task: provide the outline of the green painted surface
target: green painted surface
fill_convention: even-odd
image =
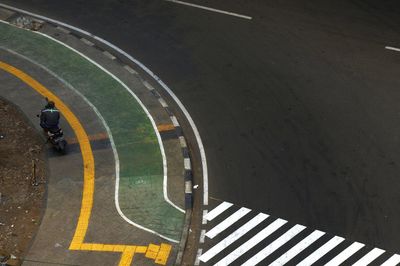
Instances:
[[[69,49],[43,36],[0,23],[0,45],[28,57],[49,69],[71,84],[74,88],[81,92],[91,103],[95,105],[106,121],[113,135],[120,161],[120,206],[123,213],[131,220],[136,223],[175,240],[179,240],[183,223],[183,214],[163,200],[163,170],[162,157],[158,141],[150,120],[134,97],[121,85],[111,77],[90,62]]]

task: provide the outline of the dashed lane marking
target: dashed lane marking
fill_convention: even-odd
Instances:
[[[88,228],[93,205],[94,183],[95,170],[93,153],[90,144],[89,137],[78,119],[69,108],[54,94],[40,83],[24,72],[4,62],[0,61],[0,68],[18,78],[44,97],[46,97],[55,102],[55,103],[73,130],[78,140],[81,150],[83,163],[84,167],[83,172],[84,179],[82,203],[77,226],[72,240],[69,249],[73,250],[90,251],[117,252],[122,253],[119,266],[126,266],[131,265],[134,254],[139,253],[145,254],[146,257],[154,259],[156,263],[166,265],[172,247],[168,244],[162,244],[159,246],[151,244],[148,246],[124,245],[93,243],[84,243],[84,239]],[[152,256],[148,256],[149,249],[157,249],[157,252],[153,252]]]
[[[392,47],[390,46],[386,46],[385,49],[395,51],[400,52],[400,48]]]
[[[371,248],[362,243],[352,241],[318,230],[314,230],[298,224],[292,224],[285,220],[278,218],[274,218],[266,214],[250,211],[238,219],[237,214],[243,208],[228,202],[223,202],[210,211],[203,210],[203,221],[209,221],[209,223],[203,223],[203,230],[207,230],[199,245],[203,254],[198,258],[203,264],[219,266],[223,266],[240,263],[245,266],[262,264],[275,266],[284,265],[288,263],[293,264],[295,259],[298,266],[309,266],[315,264],[320,260],[327,260],[326,266],[337,266],[350,260],[357,261],[352,265],[359,266],[369,265],[379,258],[383,262],[382,266],[394,266],[400,263],[400,255],[387,252],[379,248]],[[221,227],[221,223],[226,225]]]
[[[252,18],[252,17],[236,13],[226,11],[218,9],[208,7],[191,3],[175,0],[165,0],[165,1],[174,3],[184,5],[201,9],[209,11],[223,14],[241,18],[249,20],[253,19]]]

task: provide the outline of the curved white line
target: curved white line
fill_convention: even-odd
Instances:
[[[56,77],[57,77],[67,85],[85,100],[93,109],[99,117],[106,129],[109,136],[113,151],[115,160],[116,170],[115,202],[117,210],[120,216],[127,222],[139,228],[149,232],[157,235],[163,238],[175,243],[179,243],[179,241],[172,239],[140,225],[132,221],[124,215],[120,207],[119,202],[119,188],[120,170],[119,159],[115,144],[110,130],[104,119],[98,111],[93,104],[92,104],[80,93],[60,77],[57,76],[57,75],[38,63],[31,60],[11,50],[5,49],[11,51],[29,61],[41,67]],[[35,32],[41,35],[59,43],[72,50],[82,56],[114,78],[119,82],[125,87],[126,85],[112,74],[93,61],[74,49],[63,43],[51,37],[46,35],[39,32]],[[165,173],[167,169],[166,162],[166,158],[164,150],[159,133],[157,129],[155,129],[163,157],[163,164]],[[141,101],[131,92],[135,98],[141,105],[142,107],[148,115],[153,125],[153,128],[156,127],[155,123],[151,116],[145,108]],[[182,212],[186,212],[174,204],[168,198],[168,203]],[[166,182],[166,174],[164,174],[164,186]],[[128,89],[129,93],[131,91]],[[165,200],[165,193],[164,198]],[[163,191],[166,192],[166,190]]]
[[[79,28],[73,26],[47,17],[36,14],[20,9],[7,5],[0,3],[0,6],[18,12],[27,14],[31,16],[51,22],[65,27],[81,33],[85,35],[89,36],[98,41],[106,45],[115,50],[119,53],[123,55],[141,68],[149,75],[158,82],[173,99],[177,104],[184,114],[190,125],[196,138],[197,143],[199,147],[200,154],[202,163],[203,181],[203,205],[208,205],[208,172],[206,156],[204,148],[203,143],[198,130],[194,122],[189,113],[182,103],[168,86],[156,75],[144,65],[139,61],[118,47],[105,40]]]

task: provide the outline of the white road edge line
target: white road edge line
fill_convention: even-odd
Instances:
[[[165,0],[166,2],[170,2],[178,4],[184,5],[201,9],[209,11],[223,14],[237,17],[250,20],[252,19],[252,17],[231,12],[221,10],[204,6],[190,3],[176,0]]]
[[[377,258],[385,252],[384,250],[377,248],[375,248],[372,250],[360,259],[355,263],[354,262],[353,266],[364,266],[368,265]]]
[[[115,159],[116,169],[119,168],[119,158],[113,137],[110,129],[107,123],[101,114],[98,110],[82,93],[77,90],[69,83],[52,71],[46,67],[35,61],[25,56],[7,48],[0,46],[3,49],[28,61],[37,66],[38,66],[63,83],[71,90],[81,97],[94,111],[101,121],[106,130],[109,137],[113,152],[114,157]],[[176,243],[180,242],[175,240],[158,233],[152,230],[136,224],[132,222],[128,222],[139,228],[159,236],[172,242]],[[119,169],[118,172],[119,174]]]
[[[296,256],[313,243],[325,234],[324,232],[317,230],[316,230],[298,243],[288,251],[286,252],[277,259],[272,263],[268,266],[279,266],[284,265]]]
[[[220,223],[214,227],[209,231],[206,234],[206,236],[212,239],[213,238],[229,227],[251,211],[250,209],[242,207],[239,210],[232,214]]]
[[[256,265],[274,252],[279,248],[290,240],[305,229],[306,227],[302,225],[297,224],[290,229],[277,239],[263,249],[244,263],[242,266],[252,266]]]
[[[211,259],[223,250],[240,238],[267,218],[269,217],[269,215],[261,213],[260,213],[254,217],[249,221],[245,224],[236,230],[231,234],[225,238],[206,252],[200,258],[201,261],[206,262]],[[222,265],[226,265],[228,264],[224,264]]]
[[[334,236],[334,237],[307,257],[298,264],[296,265],[299,266],[308,266],[313,264],[338,245],[345,240],[344,238],[336,236]]]
[[[208,174],[207,161],[204,146],[198,130],[192,118],[189,113],[185,107],[179,99],[174,93],[162,80],[143,64],[139,61],[118,47],[111,43],[99,37],[81,29],[54,19],[43,16],[7,5],[0,3],[0,7],[7,8],[14,11],[30,15],[31,16],[57,24],[76,31],[82,34],[89,36],[113,49],[119,53],[123,55],[141,68],[149,75],[161,85],[165,90],[172,98],[177,104],[184,114],[189,123],[192,128],[194,134],[198,145],[201,159],[202,163],[203,185],[203,205],[208,206]]]
[[[97,63],[88,57],[71,47],[54,38],[37,31],[29,31],[50,39],[62,45],[78,54],[90,62],[95,65],[113,78],[125,88],[137,101],[141,106],[149,118],[152,124],[158,140],[163,159],[164,179],[163,185],[164,199],[172,206],[181,212],[185,214],[185,211],[177,206],[168,199],[167,192],[167,166],[166,157],[160,134],[159,133],[155,123],[149,112],[137,96],[120,80],[114,75]],[[121,217],[127,222],[139,228],[149,232],[157,235],[163,238],[175,243],[179,243],[180,241],[169,238],[158,233],[152,230],[140,225],[135,223],[125,216],[121,210],[119,204],[119,160],[116,156],[116,179],[115,198],[115,202],[117,210]],[[10,24],[8,23],[0,20],[1,23]],[[111,142],[111,136],[109,136],[110,140]]]
[[[233,204],[229,202],[224,201],[212,210],[205,215],[202,216],[206,219],[206,220],[211,221],[223,212],[232,206]]]
[[[355,253],[365,246],[364,244],[358,242],[354,242],[353,244],[348,247],[330,261],[326,264],[324,265],[327,266],[338,266],[350,257]]]
[[[393,47],[389,46],[385,46],[385,49],[390,50],[391,50],[395,51],[400,52],[400,48]]]

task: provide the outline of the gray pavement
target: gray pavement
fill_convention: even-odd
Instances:
[[[113,151],[105,128],[99,117],[83,98],[70,89],[70,84],[59,78],[69,73],[58,72],[51,65],[50,60],[41,62],[40,55],[33,49],[19,50],[18,46],[10,46],[4,38],[8,34],[3,34],[1,38],[0,61],[10,64],[31,76],[48,88],[67,105],[78,118],[90,138],[95,162],[95,193],[89,225],[85,238],[85,243],[99,243],[123,247],[130,245],[138,246],[132,264],[136,265],[173,264],[176,258],[181,233],[183,229],[183,213],[170,234],[178,236],[175,241],[171,242],[157,235],[140,229],[126,222],[117,211],[115,204],[115,167]],[[46,265],[50,264],[67,265],[128,265],[121,260],[121,252],[95,251],[69,249],[80,215],[83,186],[83,166],[77,138],[64,117],[61,124],[67,138],[70,142],[68,155],[60,156],[49,148],[48,157],[48,194],[46,210],[38,233],[24,259],[24,265]],[[88,56],[118,77],[137,95],[152,115],[163,139],[163,145],[167,159],[168,173],[168,195],[172,202],[185,210],[184,177],[183,153],[180,142],[171,121],[170,114],[161,104],[158,97],[147,88],[139,75],[129,73],[121,62],[112,60],[106,57],[103,52],[86,44],[79,39],[49,25],[45,25],[41,31],[68,44]],[[18,79],[8,73],[1,71],[1,96],[15,103],[39,129],[36,115],[44,104],[43,97]],[[147,209],[148,218],[158,229],[169,228],[167,220],[160,217],[156,221],[151,209]],[[144,191],[156,199],[159,188],[155,185]],[[151,244],[161,247],[160,252],[151,253]],[[162,248],[170,246],[172,250],[162,255]],[[2,19],[7,18],[10,14],[1,12]],[[71,83],[79,88],[80,83]],[[159,205],[159,210],[162,214],[163,207]],[[129,195],[133,199],[139,195]]]

